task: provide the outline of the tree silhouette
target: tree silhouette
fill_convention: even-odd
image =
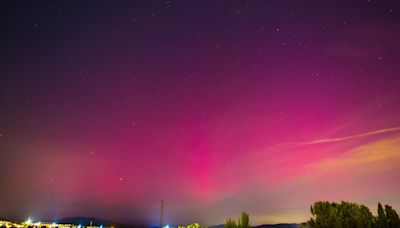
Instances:
[[[245,212],[242,212],[241,221],[239,225],[238,226],[238,227],[245,228],[251,228],[249,216],[249,214]]]
[[[334,228],[345,227],[361,227],[370,228],[374,227],[374,218],[372,214],[367,207],[355,203],[351,203],[342,201],[340,204],[327,202],[328,201],[320,201],[315,203],[311,208],[311,212],[313,216],[307,223],[307,227],[330,227]]]
[[[342,201],[340,204],[336,203],[332,203],[325,201],[320,201],[313,204],[311,207],[312,218],[305,223],[301,224],[301,227],[307,227],[316,228],[323,227],[336,228],[340,227],[349,228],[357,228],[361,227],[372,228],[400,228],[400,219],[396,211],[390,206],[386,204],[384,209],[380,203],[378,203],[378,214],[375,218],[366,206],[359,204]]]
[[[234,220],[230,218],[229,217],[226,221],[225,228],[237,228],[237,226],[235,220]]]
[[[396,228],[400,227],[400,221],[399,217],[397,213],[391,206],[387,205],[385,205],[385,209],[387,220],[387,222],[390,228]]]
[[[378,203],[378,210],[377,208],[378,213],[377,222],[377,226],[381,228],[387,228],[389,227],[388,220],[386,216],[385,212],[381,204],[382,203]]]
[[[231,218],[228,218],[226,221],[225,228],[251,228],[249,214],[245,212],[242,212],[241,216],[242,217],[238,218],[238,223],[236,224],[235,220]]]

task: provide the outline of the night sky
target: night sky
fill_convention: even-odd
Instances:
[[[37,220],[50,220],[73,216],[91,216],[127,223],[158,225],[161,197],[165,200],[165,223],[176,224],[200,223],[204,225],[223,224],[227,217],[238,217],[241,211],[249,212],[252,224],[306,221],[310,216],[309,207],[316,200],[346,200],[366,204],[375,212],[378,201],[400,210],[400,4],[397,0],[334,1],[276,1],[0,1],[0,217],[25,220],[29,216]]]

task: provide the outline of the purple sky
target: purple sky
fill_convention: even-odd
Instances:
[[[347,200],[366,204],[375,213],[378,201],[400,210],[400,43],[400,2],[396,1],[314,1],[13,1],[0,1],[0,182],[0,217],[25,219],[29,216],[43,221],[72,216],[91,216],[128,223],[158,224],[160,200],[165,199],[165,223],[177,224],[199,222],[204,225],[222,224],[227,217],[238,217],[241,211],[249,212],[253,224],[288,222],[302,222],[310,217],[309,207],[316,200]]]

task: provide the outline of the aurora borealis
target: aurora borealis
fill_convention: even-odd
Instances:
[[[165,200],[165,224],[186,224],[197,221],[205,225],[223,224],[226,218],[238,216],[242,210],[249,212],[253,224],[296,222],[306,221],[310,216],[309,207],[316,200],[347,200],[363,203],[375,211],[377,202],[387,203],[400,210],[400,1],[385,1],[172,1],[0,1],[0,158],[0,217],[26,220],[28,216],[44,220],[75,216],[90,216],[133,224],[158,225],[161,197]]]

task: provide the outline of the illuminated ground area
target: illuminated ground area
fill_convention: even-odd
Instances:
[[[99,226],[92,225],[86,226],[78,224],[66,224],[43,222],[34,222],[30,219],[27,220],[23,222],[19,222],[4,220],[0,220],[0,228],[6,228],[4,227],[11,228],[115,228],[115,226],[109,226],[109,227],[101,225]],[[179,226],[176,228],[199,228],[203,227],[198,223],[194,223],[186,226]],[[165,228],[175,228],[168,225],[166,225],[162,227]]]
[[[103,228],[103,226],[102,225],[98,226],[92,226],[94,225],[89,226],[85,226],[73,224],[61,224],[45,222],[34,222],[30,219],[27,219],[29,220],[23,222],[7,221],[0,221],[0,227],[5,227],[10,228],[8,227],[22,228],[26,227],[27,228],[85,228]]]

